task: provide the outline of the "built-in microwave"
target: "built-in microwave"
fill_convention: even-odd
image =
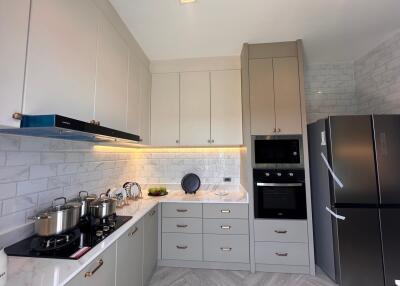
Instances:
[[[255,135],[257,136],[252,136],[252,160],[253,168],[258,168],[271,169],[275,168],[284,169],[290,169],[303,168],[303,152],[302,135],[285,135],[263,136]]]

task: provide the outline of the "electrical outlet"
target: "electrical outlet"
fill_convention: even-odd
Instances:
[[[231,180],[232,182],[231,177],[224,177],[223,181],[226,182],[231,182]]]

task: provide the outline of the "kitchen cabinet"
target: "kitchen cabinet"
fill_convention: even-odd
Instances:
[[[93,120],[94,107],[97,39],[98,21],[99,13],[92,1],[86,0],[59,1],[45,0],[34,0],[32,4],[27,62],[26,69],[26,82],[23,113],[28,114],[57,114],[85,121]]]
[[[100,122],[100,125],[119,130],[126,131],[127,94],[128,78],[129,50],[127,44],[108,20],[103,15],[100,22],[100,31],[97,69],[95,105],[95,120]]]
[[[297,57],[286,57],[282,58],[273,58],[274,79],[275,101],[276,126],[278,134],[302,134],[301,122],[302,123],[301,117],[300,94],[298,66],[298,62]]]
[[[87,266],[78,274],[71,280],[65,286],[79,286],[83,285],[88,286],[92,286],[105,285],[110,286],[115,285],[116,271],[115,265],[116,261],[116,245],[115,243],[110,246],[102,253],[97,257]]]
[[[141,64],[141,70],[140,85],[141,89],[140,96],[140,131],[139,135],[140,135],[142,141],[141,143],[146,145],[150,144],[150,111],[151,89],[151,74],[148,69],[148,68]]]
[[[140,132],[141,128],[140,126],[141,112],[148,112],[148,110],[142,110],[140,107],[140,69],[139,62],[135,59],[132,51],[131,50],[129,60],[129,72],[128,85],[127,120],[127,132],[139,135],[140,137]]]
[[[225,71],[212,71],[211,73],[211,143],[219,145],[239,145],[243,143],[242,134],[242,117],[241,94],[241,77],[240,70],[229,70]]]
[[[209,72],[183,72],[180,76],[180,141],[181,145],[205,145],[211,142],[210,139],[210,76]]]
[[[16,112],[21,112],[22,104],[25,66],[25,59],[27,43],[30,4],[30,0],[0,0],[0,77],[0,100],[1,104],[0,109],[0,125],[14,127],[18,127],[20,123],[18,120],[12,119],[12,114]]]
[[[297,57],[284,57],[280,58],[273,58],[251,59],[249,61],[250,102],[251,131],[252,135],[279,135],[302,134],[301,124],[302,120],[301,114],[299,81],[298,64]]]
[[[116,286],[142,286],[143,280],[142,265],[143,257],[143,221],[141,220],[133,226],[118,239],[117,244],[116,274]]]
[[[152,145],[171,146],[179,144],[179,98],[179,73],[166,73],[164,74],[153,74],[152,79],[151,104],[151,141]]]
[[[148,285],[149,282],[157,264],[158,248],[158,206],[156,206],[143,217],[144,228],[144,235],[143,252],[144,256],[143,259],[143,285]]]

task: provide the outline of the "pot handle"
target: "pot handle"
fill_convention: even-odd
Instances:
[[[82,198],[81,194],[84,193],[86,194],[86,197],[90,194],[86,191],[80,191],[78,194],[79,197]]]
[[[66,204],[67,200],[66,197],[57,197],[59,198],[55,198],[52,202],[52,206],[54,206],[54,203],[59,200],[64,200],[64,204]]]
[[[108,197],[108,194],[106,193],[101,193],[99,196],[100,199],[103,195],[104,196]]]

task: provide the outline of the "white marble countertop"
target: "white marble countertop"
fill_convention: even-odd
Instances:
[[[149,211],[160,202],[183,202],[206,203],[248,203],[248,197],[247,193],[242,187],[236,186],[227,186],[223,185],[215,186],[210,185],[201,188],[195,195],[191,194],[186,194],[181,190],[179,185],[168,185],[168,195],[163,197],[151,197],[147,196],[147,187],[143,188],[144,198],[137,201],[131,201],[130,205],[118,210],[116,214],[123,215],[129,215],[133,217],[130,220],[113,233],[78,260],[54,259],[40,258],[8,257],[8,273],[7,286],[53,286],[64,285],[76,275],[91,262],[101,253],[111,245],[124,233],[133,225],[137,222]],[[221,192],[221,196],[217,194]]]

